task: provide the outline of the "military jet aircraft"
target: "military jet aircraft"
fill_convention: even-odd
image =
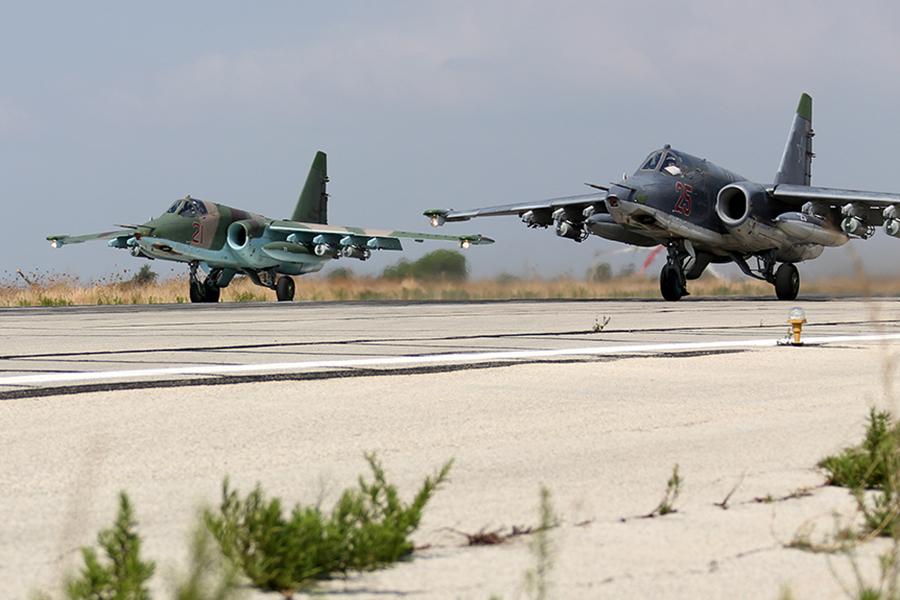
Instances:
[[[633,175],[607,185],[586,184],[599,191],[593,193],[470,210],[432,209],[424,212],[433,226],[485,216],[518,215],[529,228],[554,226],[557,235],[581,243],[591,235],[638,246],[665,245],[669,254],[660,274],[660,289],[665,300],[676,301],[688,294],[686,281],[699,278],[709,264],[734,262],[746,275],[772,283],[778,299],[791,300],[797,297],[801,283],[795,263],[820,257],[825,247],[840,246],[852,238],[868,239],[881,224],[888,235],[900,238],[900,194],[816,187],[811,186],[812,139],[812,98],[802,93],[774,183],[757,183],[708,161],[667,146],[652,152]]]
[[[47,238],[54,247],[94,240],[107,240],[110,247],[130,250],[132,256],[189,263],[190,273],[190,298],[192,302],[218,302],[221,289],[228,286],[237,274],[247,275],[255,284],[275,290],[278,301],[291,301],[296,287],[291,276],[319,271],[330,260],[342,257],[363,260],[370,258],[372,250],[402,250],[401,239],[454,241],[465,249],[471,245],[494,243],[491,239],[478,235],[454,236],[327,225],[327,161],[325,152],[317,152],[290,220],[277,220],[212,202],[200,200],[187,196],[174,202],[164,214],[141,225],[120,225],[121,229],[78,236],[54,235]]]

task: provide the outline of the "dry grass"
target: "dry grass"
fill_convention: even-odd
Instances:
[[[640,297],[659,298],[658,283],[655,277],[629,276],[596,283],[572,278],[548,279],[526,279],[508,278],[476,280],[465,282],[403,280],[399,281],[373,277],[333,278],[314,276],[297,279],[296,300],[303,301],[539,299],[578,299]],[[187,277],[165,279],[154,283],[141,285],[113,277],[87,283],[62,275],[30,276],[30,285],[21,279],[0,278],[0,307],[122,304],[189,303]],[[875,295],[900,295],[900,279],[883,279],[865,289],[857,279],[832,279],[804,283],[804,294],[857,295],[867,291]],[[690,283],[691,293],[696,296],[723,296],[742,295],[773,297],[771,285],[750,279],[731,281],[709,277]],[[275,301],[275,292],[253,285],[247,278],[238,278],[222,292],[222,302],[262,302]]]

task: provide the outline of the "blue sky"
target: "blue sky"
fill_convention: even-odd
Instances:
[[[706,2],[526,2],[160,2],[6,3],[0,25],[0,198],[7,218],[0,244],[0,273],[18,268],[60,271],[90,277],[144,264],[98,243],[52,251],[42,238],[51,233],[84,233],[150,218],[186,193],[277,217],[289,215],[315,150],[328,151],[332,223],[428,230],[421,209],[438,206],[462,208],[583,192],[583,181],[606,182],[632,170],[650,149],[669,143],[757,180],[769,180],[775,172],[798,94],[808,90],[814,98],[815,149],[814,184],[898,191],[895,144],[900,128],[896,105],[900,89],[900,9],[890,2]],[[472,249],[468,255],[475,275],[536,272],[581,275],[595,260],[642,260],[609,253],[622,247],[593,237],[581,246],[545,231],[528,230],[512,218],[480,220],[447,228],[449,232],[479,231],[499,240],[493,247]],[[849,273],[852,253],[859,253],[872,272],[897,274],[897,241],[881,235],[867,242],[855,242],[801,268],[808,274]],[[400,257],[384,251],[367,263],[343,261],[361,272],[377,272]],[[416,246],[405,255],[411,259],[438,245]],[[171,266],[154,264],[164,274]]]

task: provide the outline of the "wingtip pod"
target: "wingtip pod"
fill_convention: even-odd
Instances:
[[[797,114],[808,121],[812,122],[812,98],[808,93],[804,92],[801,95],[798,105]]]
[[[429,209],[423,212],[423,215],[427,217],[432,227],[438,227],[443,225],[446,221],[446,217],[449,211],[445,209]]]
[[[473,245],[486,245],[493,244],[494,240],[485,236],[478,234],[470,236],[464,236],[460,237],[460,249],[466,249]]]

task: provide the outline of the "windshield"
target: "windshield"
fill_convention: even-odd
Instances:
[[[167,213],[177,213],[177,212],[183,201],[184,200],[176,200],[172,205],[167,211]]]
[[[207,211],[205,205],[201,202],[192,198],[185,201],[178,213],[181,216],[195,217],[199,215],[206,215]]]
[[[641,170],[656,170],[660,162],[662,156],[662,152],[655,152],[647,158],[643,165],[642,164]]]

